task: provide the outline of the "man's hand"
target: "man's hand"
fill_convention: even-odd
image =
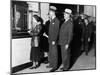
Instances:
[[[84,40],[82,37],[81,41],[83,42]]]
[[[48,38],[48,35],[45,33],[42,35]]]
[[[55,41],[52,41],[52,45],[55,45]]]
[[[90,38],[88,38],[88,42],[90,42]]]
[[[68,49],[68,44],[66,44],[65,47],[65,49]]]

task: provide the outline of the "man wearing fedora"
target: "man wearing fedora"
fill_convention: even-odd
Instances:
[[[49,35],[48,39],[49,45],[49,49],[48,56],[49,66],[46,67],[49,68],[53,68],[49,71],[52,72],[56,70],[58,65],[57,66],[58,62],[58,56],[57,45],[57,41],[59,29],[59,21],[57,17],[56,16],[56,12],[57,8],[53,6],[50,6],[49,13],[49,15],[51,19],[49,27]]]
[[[58,42],[61,47],[61,52],[62,60],[63,68],[62,66],[61,70],[66,71],[69,69],[70,63],[70,48],[69,50],[70,43],[72,39],[73,33],[73,23],[71,17],[72,10],[68,9],[65,9],[64,16],[65,21],[64,22],[61,26],[59,34],[59,42]]]

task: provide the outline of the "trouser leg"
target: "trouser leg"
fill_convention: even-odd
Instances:
[[[58,56],[57,45],[49,45],[49,51],[48,56],[49,54],[48,59],[50,64],[53,68],[57,68],[58,60]]]
[[[88,52],[88,38],[84,38],[86,39],[83,41],[85,41],[84,46],[86,48],[84,48],[87,56]]]
[[[69,70],[68,69],[70,65],[70,49],[68,48],[69,49],[65,49],[65,45],[64,45],[62,46],[61,47],[62,60],[62,63],[65,70]]]

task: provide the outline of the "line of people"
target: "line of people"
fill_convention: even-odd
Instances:
[[[70,9],[65,9],[65,11],[63,13],[64,17],[64,21],[60,27],[60,23],[61,24],[59,19],[57,18],[56,13],[57,8],[54,6],[50,6],[49,13],[48,12],[49,19],[50,20],[46,22],[46,25],[43,25],[43,22],[42,18],[36,15],[33,15],[33,20],[32,27],[29,31],[30,35],[32,35],[31,46],[30,59],[32,63],[33,61],[33,64],[31,68],[29,69],[38,68],[40,66],[41,62],[44,57],[44,53],[45,51],[43,50],[48,50],[49,48],[48,55],[48,61],[49,65],[45,67],[47,68],[51,68],[50,72],[53,72],[58,69],[58,65],[59,63],[58,61],[60,57],[58,54],[59,54],[60,52],[63,66],[61,69],[62,71],[66,71],[69,70],[70,66],[71,49],[71,44],[72,40],[73,40],[75,30],[74,29],[74,24],[78,25],[76,24],[80,24],[82,25],[83,23],[84,29],[85,30],[81,31],[86,33],[82,33],[84,38],[82,38],[82,41],[86,42],[83,44],[85,44],[84,46],[84,50],[86,50],[86,55],[88,55],[88,43],[90,35],[88,37],[87,35],[92,33],[92,30],[90,30],[91,25],[91,23],[89,26],[88,21],[85,17],[84,22],[83,21],[83,20],[79,18],[76,18],[78,19],[74,21],[72,17],[72,10]],[[58,51],[58,45],[60,46],[61,52]],[[80,35],[82,34],[78,35],[77,34],[76,32],[75,35],[76,33],[75,37],[77,36],[82,36]],[[48,38],[48,40],[46,39],[44,40],[43,37]],[[84,26],[86,24],[89,27]],[[45,40],[46,41],[48,41],[46,44]],[[77,42],[76,43],[77,45]],[[47,45],[48,44],[50,45]],[[48,46],[50,47],[47,47]]]

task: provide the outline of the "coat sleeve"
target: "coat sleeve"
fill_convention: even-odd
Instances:
[[[68,35],[68,39],[67,44],[70,44],[71,41],[73,36],[73,25],[74,24],[70,23],[68,29],[68,33],[67,31]]]
[[[54,30],[55,28],[54,33],[53,41],[57,42],[57,40],[59,32],[59,22],[60,24],[59,20],[56,20],[55,25],[55,26]]]

